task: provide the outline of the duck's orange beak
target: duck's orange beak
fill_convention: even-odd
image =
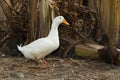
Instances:
[[[64,18],[63,22],[64,24],[69,25],[70,25]]]

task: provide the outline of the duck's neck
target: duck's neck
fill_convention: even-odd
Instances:
[[[55,39],[55,41],[59,41],[58,28],[59,24],[57,24],[53,22],[52,25],[51,29],[49,33],[48,38],[54,41]]]

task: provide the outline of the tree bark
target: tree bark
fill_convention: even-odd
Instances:
[[[7,18],[10,18],[12,13],[12,12],[9,6],[5,1],[6,0],[0,0],[0,6],[2,7],[3,11]]]

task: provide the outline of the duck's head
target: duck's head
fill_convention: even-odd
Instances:
[[[59,25],[59,24],[64,23],[64,24],[69,25],[69,23],[65,20],[63,16],[58,16],[54,19],[53,23],[54,22]]]

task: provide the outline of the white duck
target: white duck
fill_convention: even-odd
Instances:
[[[59,43],[58,27],[61,23],[63,23],[67,25],[69,25],[69,23],[65,20],[63,16],[59,16],[54,19],[52,24],[51,29],[48,36],[43,38],[40,38],[34,41],[27,45],[23,46],[20,45],[20,46],[17,45],[19,51],[23,53],[22,54],[26,57],[24,58],[32,59],[36,61],[37,61],[41,60],[42,64],[44,60],[45,62],[44,57],[46,56],[58,48],[60,44]]]

